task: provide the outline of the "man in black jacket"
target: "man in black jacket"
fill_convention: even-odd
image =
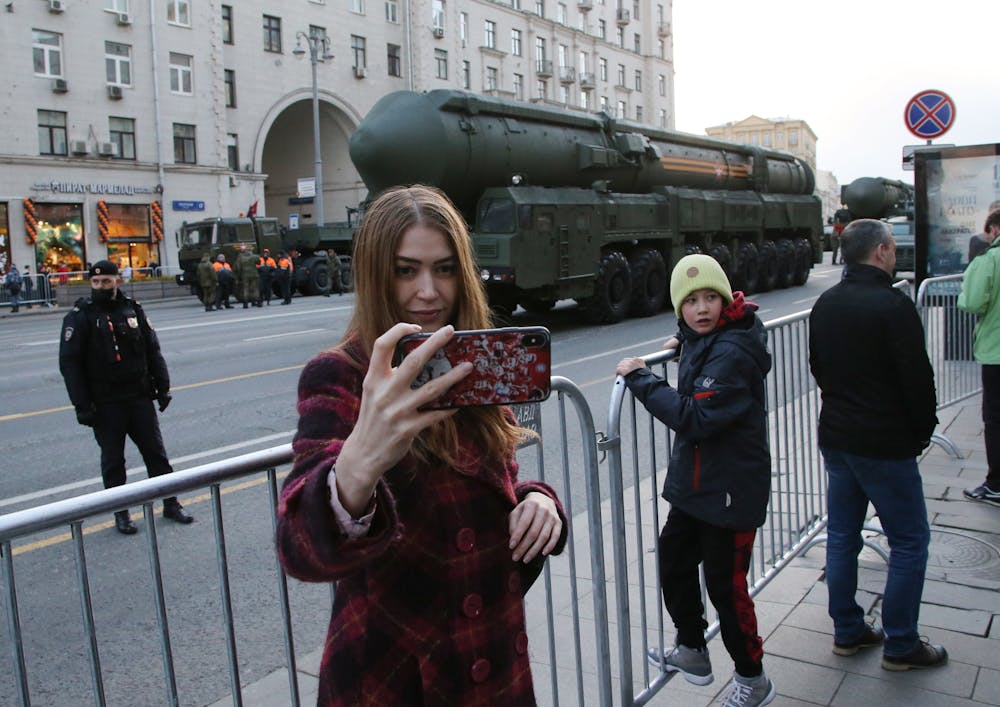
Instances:
[[[810,367],[823,394],[819,425],[819,443],[828,475],[828,532],[826,569],[830,615],[834,623],[834,654],[852,655],[862,648],[883,644],[882,668],[897,671],[941,665],[948,661],[945,648],[922,641],[918,631],[918,617],[928,553],[929,531],[923,489],[916,458],[927,446],[937,422],[934,376],[925,348],[923,327],[913,302],[902,292],[893,288],[891,274],[895,267],[895,245],[889,225],[874,219],[855,220],[843,230],[842,248],[846,266],[843,280],[820,297],[810,315]],[[891,549],[882,609],[884,631],[865,624],[863,609],[856,603],[857,557],[862,547],[861,531],[870,501],[874,506]]]
[[[158,400],[160,413],[171,402],[169,374],[155,333],[138,303],[118,291],[119,273],[115,263],[105,260],[96,263],[89,269],[91,297],[79,299],[64,319],[60,344],[60,368],[79,423],[91,427],[101,451],[101,470],[105,489],[126,483],[124,447],[126,434],[132,439],[141,453],[150,477],[173,472],[166,453],[152,400]],[[163,516],[180,523],[191,523],[193,519],[183,508],[175,496],[164,499]],[[126,509],[115,513],[117,531],[133,535],[137,530]]]

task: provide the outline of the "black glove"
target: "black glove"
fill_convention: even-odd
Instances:
[[[92,405],[84,407],[75,407],[76,416],[78,423],[85,426],[93,427],[96,419],[96,408]]]
[[[160,413],[164,412],[169,405],[172,400],[172,396],[168,393],[161,393],[157,398],[158,405]]]

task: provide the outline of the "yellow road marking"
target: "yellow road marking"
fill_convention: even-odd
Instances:
[[[72,537],[71,533],[63,533],[52,537],[18,546],[12,549],[12,556],[16,556],[70,541]],[[243,482],[221,490],[222,495],[255,487],[267,482],[267,476]],[[89,535],[115,527],[114,521],[104,521],[84,528],[83,535]],[[193,497],[181,500],[183,505],[192,505],[211,499],[211,492],[206,492]],[[289,472],[285,471],[276,475],[278,480],[287,476]]]
[[[243,374],[173,387],[172,391],[185,390],[261,376],[301,369],[305,364],[297,365]],[[16,413],[0,416],[0,422],[22,419],[42,415],[73,410],[73,405],[22,413]]]

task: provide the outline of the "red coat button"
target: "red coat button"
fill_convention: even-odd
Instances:
[[[491,671],[491,665],[489,661],[485,659],[479,659],[473,663],[470,673],[471,679],[477,683],[481,683],[488,679]]]
[[[473,593],[466,596],[462,605],[462,610],[465,616],[469,618],[476,618],[481,614],[483,605],[482,597],[478,594]]]
[[[475,546],[475,542],[476,538],[474,529],[468,528],[463,528],[457,533],[456,540],[456,547],[462,552],[469,552],[473,550]]]
[[[522,580],[519,572],[515,571],[508,576],[507,587],[509,592],[513,594],[517,594],[521,593],[522,587]]]
[[[515,650],[517,654],[524,655],[528,649],[528,635],[522,631],[517,634],[515,641]]]

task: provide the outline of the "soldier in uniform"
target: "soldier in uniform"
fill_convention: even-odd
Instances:
[[[64,319],[60,344],[59,366],[79,423],[92,428],[101,452],[101,470],[105,489],[126,483],[124,446],[126,433],[139,449],[150,477],[173,472],[164,447],[153,400],[157,400],[161,413],[171,402],[169,375],[156,335],[139,304],[119,291],[120,280],[117,265],[103,259],[89,269],[91,297],[78,299],[73,309]],[[194,521],[174,496],[163,500],[163,516],[184,525]],[[123,534],[134,534],[137,530],[130,518],[128,508],[115,513],[116,529]]]
[[[201,300],[205,307],[205,311],[213,311],[216,297],[216,292],[218,285],[218,277],[212,265],[209,254],[205,253],[202,257],[197,269],[198,282],[201,293]]]
[[[236,262],[236,275],[239,297],[243,304],[244,309],[248,308],[251,303],[255,306],[261,306],[259,295],[259,277],[257,267],[257,257],[244,245]]]
[[[332,247],[327,249],[328,273],[329,273],[330,285],[328,289],[323,295],[329,296],[331,292],[336,291],[339,295],[343,295],[340,269],[341,271],[341,264],[335,250]]]
[[[259,289],[258,302],[266,302],[269,307],[273,293],[272,276],[277,266],[275,260],[271,257],[269,249],[265,248],[262,255],[258,260],[256,266],[259,277]]]

